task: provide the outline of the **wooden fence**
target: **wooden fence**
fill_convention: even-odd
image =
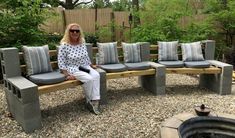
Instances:
[[[47,20],[41,27],[45,32],[50,33],[54,33],[63,34],[66,26],[71,23],[75,22],[81,25],[83,29],[84,32],[93,34],[98,33],[101,37],[101,41],[123,40],[125,40],[124,32],[128,31],[130,27],[128,20],[129,12],[113,12],[111,8],[100,9],[94,10],[96,9],[80,9],[68,10],[64,10],[60,8],[55,8],[57,9],[54,9],[57,14],[57,16]],[[115,26],[113,29],[111,26],[112,22],[113,24],[114,22]],[[101,36],[103,35],[104,37]]]
[[[71,23],[75,22],[81,25],[83,29],[84,32],[94,34],[96,33],[99,34],[101,43],[102,42],[112,41],[123,40],[121,41],[129,40],[130,34],[129,36],[130,27],[128,19],[129,15],[129,12],[117,12],[111,11],[113,10],[109,8],[99,9],[80,9],[68,10],[64,10],[62,8],[58,8],[54,9],[57,14],[58,12],[57,16],[47,20],[44,25],[40,27],[48,33],[56,33],[63,34],[66,26]],[[199,14],[201,15],[195,15],[193,18],[189,17],[184,17],[180,20],[179,24],[183,27],[187,26],[190,22],[197,21],[202,21],[208,16],[204,15]],[[112,22],[113,24],[114,22],[115,27],[111,27]]]

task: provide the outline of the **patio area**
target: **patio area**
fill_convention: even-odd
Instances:
[[[68,89],[40,96],[40,100],[42,112],[42,118],[43,128],[27,135],[22,129],[17,122],[6,116],[7,107],[2,85],[1,84],[0,101],[0,131],[1,129],[0,137],[67,137],[65,136],[78,137],[160,137],[159,126],[164,120],[178,114],[186,112],[194,112],[194,106],[199,105],[203,103],[211,108],[213,112],[218,112],[222,113],[235,114],[235,84],[233,84],[232,93],[231,95],[222,96],[208,90],[198,88],[198,78],[194,76],[170,74],[171,75],[167,75],[166,90],[166,96],[155,96],[151,93],[139,87],[137,77],[108,80],[108,104],[101,106],[103,113],[97,116],[91,113],[85,109],[84,104],[85,100],[80,86],[72,89]]]

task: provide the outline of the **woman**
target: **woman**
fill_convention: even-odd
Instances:
[[[72,80],[76,79],[82,82],[83,82],[82,88],[83,87],[86,98],[86,104],[89,110],[93,112],[97,115],[98,114],[100,114],[99,106],[100,94],[100,77],[99,73],[95,70],[94,71],[95,66],[92,65],[90,60],[88,54],[85,43],[85,41],[83,33],[81,26],[75,23],[73,23],[68,25],[65,31],[65,33],[61,41],[61,45],[59,49],[58,58],[58,65],[63,74],[65,75],[67,80]],[[84,67],[82,68],[88,69],[89,72],[81,71],[83,70],[82,69],[78,67]]]

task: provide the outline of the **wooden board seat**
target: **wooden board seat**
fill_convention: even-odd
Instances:
[[[166,73],[171,74],[217,74],[221,73],[221,68],[212,66],[209,68],[166,68]]]

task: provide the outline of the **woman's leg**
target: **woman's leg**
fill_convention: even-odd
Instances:
[[[83,87],[87,102],[93,100],[100,100],[100,77],[99,73],[89,66],[85,67],[90,69],[90,73],[89,74],[85,72],[81,71],[79,71],[75,73],[74,72],[74,76],[75,76],[77,80],[79,80],[84,83],[82,86]]]

